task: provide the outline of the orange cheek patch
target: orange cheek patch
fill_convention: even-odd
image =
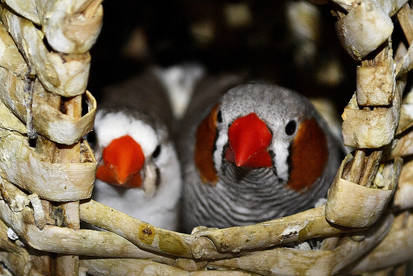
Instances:
[[[218,107],[216,104],[206,118],[201,122],[197,129],[196,134],[196,140],[194,154],[194,158],[195,164],[199,172],[201,179],[204,183],[208,183],[214,186],[218,180],[217,173],[214,166],[213,157],[213,153],[217,130],[217,119]]]
[[[289,188],[299,191],[309,187],[322,175],[328,158],[328,153],[327,140],[325,134],[314,118],[301,123],[299,127],[291,148],[290,164],[291,168],[288,184],[287,184]]]

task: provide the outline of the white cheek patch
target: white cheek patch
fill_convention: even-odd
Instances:
[[[104,115],[98,111],[95,121],[95,130],[98,142],[98,146],[102,148],[106,147],[112,140],[129,134],[141,147],[146,158],[152,153],[158,144],[158,140],[155,132],[152,127],[139,120],[136,120],[120,112],[116,113],[109,113]]]
[[[221,128],[217,128],[218,136],[215,143],[216,143],[216,149],[217,149],[214,153],[213,159],[214,159],[215,166],[216,168],[220,168],[221,167],[222,159],[222,155],[224,147],[227,143],[228,142],[228,138],[227,131],[223,131],[223,129]]]
[[[277,171],[277,175],[281,178],[287,180],[289,176],[288,174],[289,172],[288,159],[287,161],[289,154],[289,147],[288,143],[284,143],[280,141],[274,144],[273,148],[275,155],[275,166]]]

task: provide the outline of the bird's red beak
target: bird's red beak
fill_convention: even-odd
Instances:
[[[264,121],[262,121],[255,113],[251,113],[239,118],[234,121],[228,130],[229,146],[225,154],[225,158],[229,161],[235,163],[236,166],[241,167],[257,168],[264,167],[272,167],[271,157],[267,149],[271,142],[272,135]]]
[[[108,146],[104,148],[102,156],[103,160],[103,164],[99,166],[96,172],[96,177],[101,180],[110,184],[127,188],[140,187],[142,184],[142,180],[139,171],[143,167],[145,159],[141,146],[131,137],[128,135],[112,140],[112,141]]]

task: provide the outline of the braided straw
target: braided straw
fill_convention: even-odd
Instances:
[[[353,274],[382,270],[376,273],[403,272],[403,263],[413,258],[413,217],[413,189],[412,160],[403,166],[403,159],[413,153],[413,133],[410,128],[413,124],[413,92],[404,93],[408,72],[413,66],[413,13],[406,0],[333,0],[338,36],[346,50],[357,63],[357,90],[344,110],[342,131],[345,144],[355,149],[343,161],[329,192],[326,204],[294,215],[249,226],[215,229],[199,227],[190,235],[160,229],[89,199],[93,186],[96,162],[90,147],[82,137],[92,129],[96,108],[96,101],[86,88],[90,64],[89,52],[101,29],[103,10],[101,0],[55,1],[21,0],[3,0],[0,6],[0,147],[0,260],[14,275],[78,275],[86,272],[93,275],[330,275],[345,272]],[[391,40],[396,15],[409,44],[401,43],[393,55]],[[311,249],[303,242],[317,238],[320,242],[319,249]],[[80,229],[80,220],[105,230]],[[82,112],[82,100],[89,107]],[[327,1],[311,1],[322,5]]]

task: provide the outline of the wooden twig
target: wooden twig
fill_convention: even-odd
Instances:
[[[398,123],[400,114],[401,98],[403,91],[397,86],[391,106],[389,108],[385,107],[379,107],[360,109],[357,103],[356,95],[354,95],[344,110],[342,115],[343,121],[342,129],[344,142],[345,145],[358,148],[378,148],[389,144],[393,140]]]
[[[28,144],[27,137],[14,132],[6,131],[0,129],[0,135],[1,139],[0,144],[0,169],[4,178],[22,188],[36,194],[41,198],[60,202],[77,200],[89,198],[92,191],[95,175],[96,161],[93,159],[87,159],[93,157],[91,150],[84,141],[81,145],[83,149],[82,155],[87,161],[75,163],[58,163],[49,155],[55,151],[55,147],[52,142],[40,137],[37,142],[35,149]]]
[[[143,251],[125,239],[113,233],[104,231],[82,230],[76,230],[65,227],[59,227],[52,225],[46,225],[41,231],[35,224],[33,210],[28,207],[29,201],[27,195],[12,184],[2,179],[0,206],[0,218],[10,227],[14,230],[21,240],[36,250],[54,253],[67,254],[77,254],[86,256],[107,257],[115,257],[149,259],[159,262],[170,264],[175,263],[175,260]]]
[[[366,161],[365,169],[364,170],[361,178],[359,182],[360,185],[363,186],[370,187],[376,176],[377,172],[379,168],[379,163],[381,162],[382,154],[383,152],[379,150],[380,151],[373,151],[369,156]]]
[[[376,175],[378,168],[378,160],[380,160],[381,152],[371,153],[367,161],[361,159],[353,164],[366,163],[361,180],[363,181],[363,185],[343,179],[343,171],[347,163],[352,159],[352,155],[347,155],[339,169],[336,177],[328,192],[328,198],[325,212],[326,218],[329,222],[346,227],[359,228],[368,227],[374,224],[384,212],[396,189],[402,165],[402,159],[396,158],[392,164],[387,164],[384,168],[382,173]],[[359,174],[354,179],[360,179]]]
[[[39,135],[40,134],[55,142],[63,144],[71,145],[77,142],[82,137],[92,130],[97,106],[96,101],[90,92],[86,91],[85,97],[88,105],[88,112],[79,119],[75,119],[61,112],[60,109],[53,106],[56,96],[46,91],[37,79],[34,84],[34,95],[32,108],[33,116],[33,125]],[[25,81],[13,75],[6,69],[0,67],[0,100],[21,120],[25,123],[27,113],[24,101],[26,95],[24,91]]]
[[[29,138],[33,140],[37,138],[37,134],[33,126],[33,114],[32,110],[33,106],[33,100],[34,88],[33,90],[34,83],[34,79],[29,76],[27,76],[26,81],[25,91],[27,95],[24,103],[26,107],[26,122],[27,134]]]
[[[352,230],[346,230],[333,227],[325,220],[324,206],[316,208],[290,216],[249,226],[234,227],[223,229],[207,229],[188,235],[161,229],[140,221],[92,200],[80,205],[80,216],[81,220],[120,235],[124,237],[141,248],[153,252],[179,257],[209,260],[231,256],[230,252],[234,253],[285,244],[298,241],[303,241],[311,238],[332,236]],[[158,241],[155,245],[154,240]]]
[[[41,276],[40,272],[35,269],[30,256],[26,249],[16,244],[16,242],[8,238],[7,232],[10,231],[6,224],[0,220],[0,250],[1,248],[0,257],[0,262],[4,263],[15,275],[24,275]]]
[[[46,5],[41,4],[36,0],[4,0],[3,2],[14,12],[40,26],[44,33],[48,42],[56,51],[64,53],[85,53],[92,47],[101,30],[103,13],[102,0],[56,1],[58,2],[50,2]]]
[[[411,45],[413,40],[413,13],[408,3],[406,3],[399,11],[397,14],[397,17],[409,45]]]
[[[383,11],[379,5],[373,1],[360,1],[353,5],[347,15],[339,15],[339,16],[336,26],[338,36],[343,46],[349,55],[356,60],[361,60],[371,52],[375,50],[389,38],[393,31],[394,27],[390,16]]]
[[[79,256],[69,255],[67,256],[58,256],[56,259],[56,274],[59,276],[79,276]],[[79,206],[79,201],[75,201],[62,204],[62,208],[64,212],[64,225],[72,229],[80,229]],[[76,163],[80,162],[80,149],[81,143],[79,142],[71,146],[64,146],[59,149],[59,163]],[[78,95],[63,103],[66,115],[73,117],[75,119],[79,119],[82,115],[82,95]]]
[[[382,11],[390,16],[393,16],[408,0],[374,0],[369,2],[374,2]],[[365,0],[331,0],[331,2],[333,2],[339,5],[346,10],[349,11],[354,7],[358,5],[358,3],[363,2],[368,2]]]
[[[90,63],[90,54],[86,52],[82,54],[65,54],[49,51],[44,43],[42,34],[38,30],[33,23],[13,13],[2,4],[0,7],[0,16],[4,25],[9,32],[23,56],[28,63],[29,67],[33,69],[36,75],[42,83],[46,90],[62,96],[69,97],[84,93],[89,75]]]
[[[399,265],[394,267],[393,276],[407,276],[407,264],[401,264]]]
[[[375,271],[403,263],[413,258],[413,237],[411,234],[413,230],[413,214],[405,212],[396,217],[390,231],[377,247],[376,247],[353,268],[352,273],[357,274],[368,271]]]
[[[337,246],[339,242],[340,238],[338,237],[330,237],[323,239],[323,240],[321,244],[320,249],[321,250],[334,250]]]
[[[409,129],[413,124],[413,92],[411,89],[404,98],[403,101],[401,108],[399,124],[397,129],[396,134],[400,134],[405,131]]]
[[[393,202],[394,207],[399,210],[405,210],[413,207],[413,161],[409,161],[404,165],[400,175],[400,178],[395,196]]]
[[[375,178],[381,159],[382,155],[382,151],[374,151],[367,156],[364,150],[356,150],[354,157],[344,166],[344,169],[342,174],[342,178],[350,182],[360,184],[358,185],[369,187]]]
[[[136,245],[140,248],[160,254],[186,258],[203,258],[207,257],[214,258],[225,257],[225,255],[217,252],[215,247],[211,241],[206,238],[202,238],[194,242],[193,238],[189,235],[175,232],[155,227],[149,224],[133,218],[123,213],[92,200],[91,200],[80,205],[80,219],[85,222],[118,234],[122,236]],[[152,241],[157,240],[155,244]]]
[[[266,275],[315,275],[319,276],[323,275],[335,275],[348,265],[356,261],[381,241],[386,235],[390,229],[393,221],[393,215],[383,217],[385,218],[366,233],[363,233],[367,236],[361,241],[357,241],[347,237],[342,240],[338,246],[331,250],[301,250],[293,248],[277,248],[269,250],[258,251],[252,252],[248,255],[236,258],[214,261],[207,266],[240,269]]]
[[[348,162],[344,168],[342,178],[348,181],[355,183],[359,183],[359,180],[364,170],[365,160],[365,152],[362,150],[357,150],[355,153],[354,157]]]
[[[53,104],[59,96],[45,91],[45,89],[36,78],[34,82],[30,81],[30,84],[34,84],[33,89],[33,101],[32,106],[33,126],[39,134],[43,135],[56,142],[70,145],[75,143],[83,136],[92,129],[94,116],[96,111],[96,101],[90,93],[86,91],[86,101],[88,105],[88,110],[80,119],[76,120],[60,112],[60,108],[53,108]],[[28,59],[27,53],[23,58],[16,46],[12,38],[5,28],[0,22],[0,46],[5,50],[0,53],[0,98],[6,106],[16,114],[18,118],[24,122],[27,120],[27,109],[25,103],[27,96],[26,90],[28,82],[28,75],[32,81],[32,72],[27,65],[25,59]],[[53,77],[56,72],[65,75],[67,70],[78,70],[75,68],[82,68],[82,63],[65,56],[64,64],[56,64],[60,59],[54,59],[46,53],[45,54],[50,60],[42,61],[47,64],[48,68],[52,71],[49,77],[53,79],[53,82],[64,83],[64,79]],[[77,82],[77,78],[73,76],[70,81]],[[82,70],[88,70],[87,63]],[[29,66],[32,69],[40,68]],[[71,86],[67,82],[65,85]],[[71,96],[70,92],[67,96]]]
[[[359,106],[389,106],[392,102],[394,96],[395,82],[395,69],[393,57],[392,58],[393,52],[389,44],[388,46],[383,48],[380,52],[374,59],[362,61],[360,66],[357,67],[357,102]]]
[[[393,267],[389,267],[378,271],[371,272],[367,272],[363,273],[363,276],[391,276],[393,272]]]
[[[208,271],[194,271],[190,272],[175,267],[157,263],[147,260],[117,259],[85,259],[80,261],[81,264],[89,274],[98,276],[103,275],[111,276],[134,275],[141,275],[145,276],[158,275],[185,276],[243,276],[252,275],[254,274],[240,271],[228,270],[216,271],[212,270]]]

